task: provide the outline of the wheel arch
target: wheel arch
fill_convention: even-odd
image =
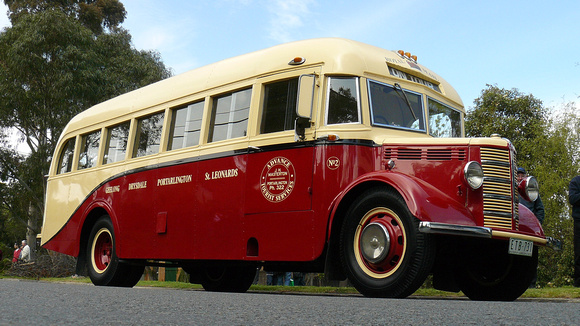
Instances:
[[[104,206],[96,205],[91,208],[86,215],[82,227],[80,231],[79,240],[79,251],[77,263],[77,274],[84,275],[86,274],[86,267],[87,255],[86,255],[89,236],[91,231],[93,227],[100,217],[104,215],[108,215],[111,220],[116,230],[117,226],[108,210]]]
[[[351,205],[360,194],[372,188],[387,188],[394,189],[393,186],[383,181],[370,179],[357,184],[351,187],[345,192],[341,194],[332,212],[328,230],[328,251],[325,266],[325,275],[332,280],[342,280],[347,279],[340,263],[340,244],[340,231],[346,219],[346,214]]]

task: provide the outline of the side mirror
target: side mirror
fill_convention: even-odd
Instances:
[[[312,117],[312,110],[314,97],[315,81],[315,75],[311,74],[307,75],[300,75],[298,85],[297,103],[296,112],[298,117],[302,118],[306,118],[310,120]]]
[[[303,141],[305,138],[305,130],[309,125],[312,118],[312,111],[314,98],[315,82],[315,75],[311,74],[299,76],[296,111],[297,117],[295,123],[295,141]]]

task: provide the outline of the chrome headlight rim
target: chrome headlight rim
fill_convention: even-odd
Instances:
[[[524,179],[525,181],[525,193],[529,200],[529,201],[534,202],[539,196],[539,184],[536,178],[532,176],[529,176]]]
[[[482,166],[479,162],[475,161],[470,161],[465,165],[464,170],[464,178],[466,183],[471,189],[476,190],[480,188],[483,184],[484,175]]]

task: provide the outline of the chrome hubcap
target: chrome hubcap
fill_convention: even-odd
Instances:
[[[388,254],[390,245],[390,237],[386,227],[379,223],[370,223],[362,231],[360,239],[360,245],[362,254],[365,259],[371,263],[377,263],[383,261]]]

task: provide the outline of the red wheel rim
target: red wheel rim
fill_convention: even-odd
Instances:
[[[405,229],[399,216],[393,211],[387,208],[381,207],[367,212],[360,222],[355,232],[354,243],[354,253],[359,266],[366,274],[374,278],[385,278],[391,275],[400,267],[405,255],[407,244]],[[363,231],[369,224],[380,224],[387,234],[384,236],[390,240],[386,244],[385,250],[388,251],[381,261],[372,262],[366,259],[362,251],[363,241],[369,240],[362,237]]]
[[[108,229],[104,228],[97,232],[93,241],[91,258],[94,269],[99,273],[103,273],[108,267],[112,259],[113,243],[111,234]]]

